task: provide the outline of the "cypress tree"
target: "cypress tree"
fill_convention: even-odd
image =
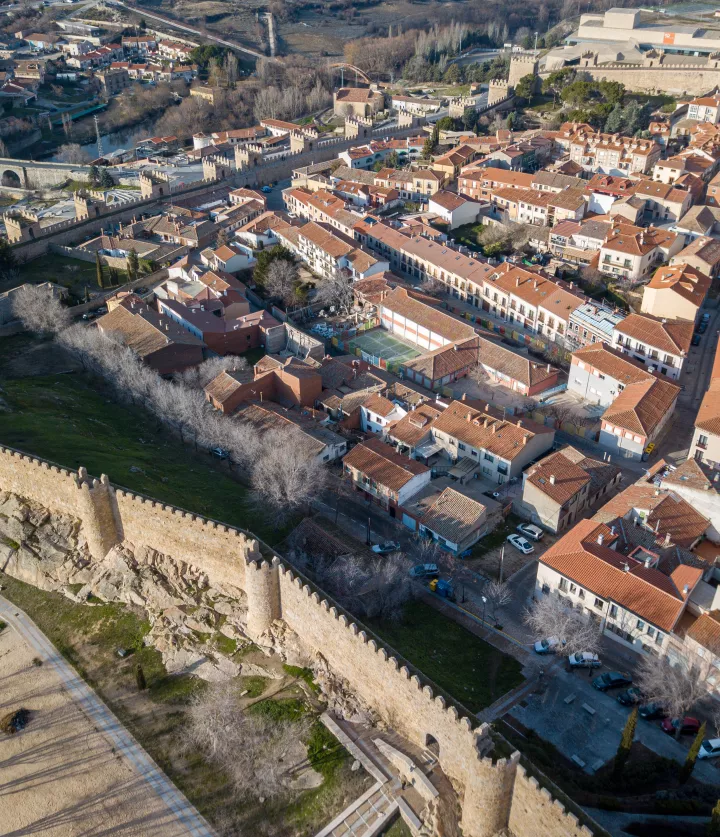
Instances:
[[[104,274],[99,252],[96,252],[96,273],[97,283],[100,288],[104,288]]]
[[[710,822],[708,823],[707,830],[707,837],[720,837],[720,798],[713,809]]]
[[[703,739],[704,739],[707,725],[703,723],[700,728],[687,755],[686,759],[680,770],[679,780],[682,785],[689,779],[693,771]]]
[[[613,772],[614,778],[618,779],[621,775],[625,765],[629,757],[637,724],[638,710],[636,706],[629,716],[624,729],[622,735],[615,758],[613,768]]]

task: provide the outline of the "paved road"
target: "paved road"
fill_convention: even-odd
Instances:
[[[170,810],[193,837],[215,837],[215,833],[207,822],[178,790],[90,688],[60,654],[26,614],[0,595],[0,616],[29,643],[41,659],[56,670],[64,686],[80,708],[112,743],[118,753],[125,757],[134,767],[140,776],[145,779]]]

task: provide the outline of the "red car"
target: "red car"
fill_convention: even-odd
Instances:
[[[666,718],[662,721],[661,726],[666,733],[676,735],[678,726],[681,726],[680,734],[697,734],[701,725],[698,719],[687,716],[681,719],[675,718],[676,719]]]

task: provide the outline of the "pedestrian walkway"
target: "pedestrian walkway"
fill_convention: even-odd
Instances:
[[[215,837],[215,833],[208,823],[157,766],[152,759],[98,697],[95,693],[65,660],[26,614],[0,595],[0,618],[7,623],[31,645],[42,661],[55,669],[64,687],[79,707],[92,721],[96,728],[110,740],[118,755],[127,759],[137,772],[152,788],[178,820],[193,837]]]

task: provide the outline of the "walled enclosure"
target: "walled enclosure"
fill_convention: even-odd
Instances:
[[[125,541],[137,547],[148,547],[207,573],[208,578],[243,589],[248,597],[248,635],[258,639],[280,619],[291,628],[309,653],[322,655],[333,670],[346,679],[359,696],[385,720],[420,747],[427,746],[430,735],[439,743],[439,762],[456,787],[461,800],[463,837],[493,837],[510,826],[517,837],[589,837],[593,835],[518,766],[519,752],[494,763],[486,754],[492,746],[487,724],[474,731],[471,720],[425,683],[419,674],[373,638],[348,615],[275,556],[270,560],[261,556],[259,542],[248,533],[114,487],[104,474],[100,480],[90,478],[83,467],[77,473],[7,448],[0,448],[0,489],[32,500],[53,511],[79,519],[93,559],[101,560],[114,545]]]
[[[720,69],[710,69],[705,65],[692,66],[688,65],[667,65],[652,67],[617,64],[606,64],[595,66],[583,66],[578,69],[587,74],[595,81],[615,81],[624,84],[629,91],[653,93],[661,92],[670,94],[694,96],[703,95],[720,85]],[[550,74],[544,71],[539,77],[544,78]]]

